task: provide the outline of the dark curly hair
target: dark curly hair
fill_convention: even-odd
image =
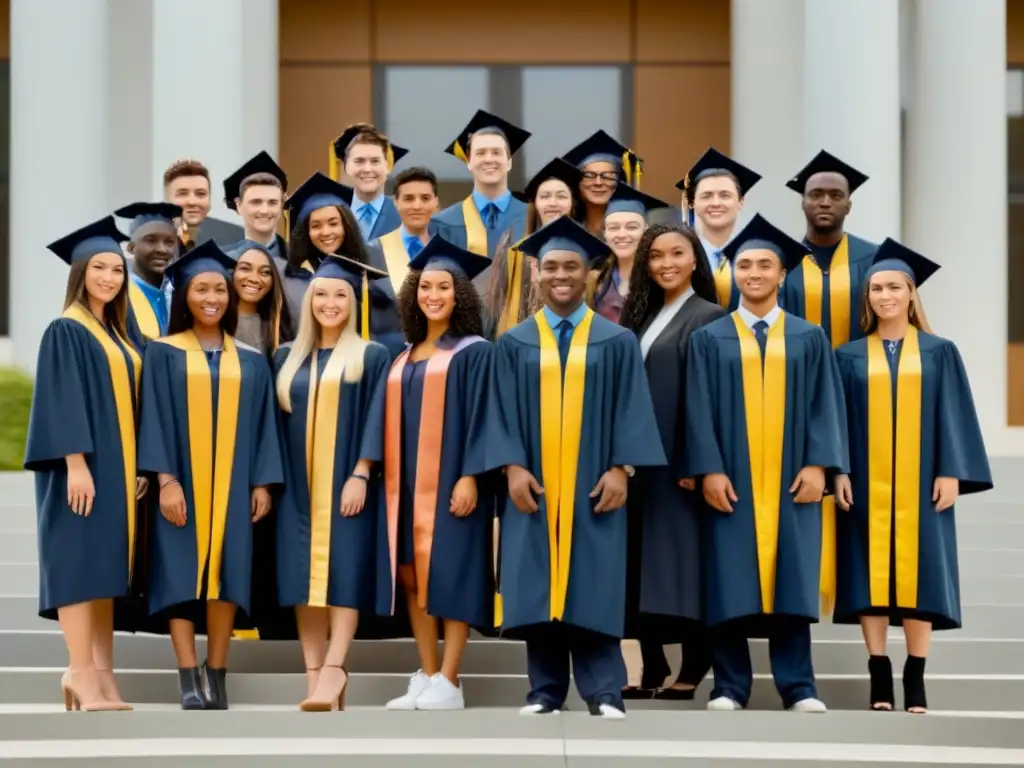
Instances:
[[[292,223],[288,250],[288,265],[295,270],[301,269],[303,262],[308,261],[315,270],[319,265],[324,255],[312,242],[309,232],[308,217]],[[360,231],[358,223],[351,209],[346,206],[334,206],[341,216],[344,233],[341,243],[334,255],[344,256],[362,264],[370,264],[366,244]]]
[[[620,324],[636,333],[648,319],[664,307],[664,293],[650,275],[649,267],[650,251],[655,240],[665,234],[676,233],[685,238],[691,245],[695,258],[695,267],[691,282],[694,292],[703,299],[717,304],[718,300],[713,274],[704,249],[696,232],[688,226],[669,224],[654,224],[645,231],[638,246],[630,279],[629,293],[622,311]]]
[[[482,307],[478,292],[470,280],[460,275],[452,274],[456,302],[449,320],[448,335],[458,338],[473,335],[483,336]],[[414,270],[409,272],[399,291],[397,302],[401,323],[407,342],[414,345],[423,342],[427,335],[427,319],[417,301],[418,286],[423,272]]]

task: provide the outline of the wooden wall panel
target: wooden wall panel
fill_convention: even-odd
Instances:
[[[371,120],[372,92],[371,66],[367,65],[323,66],[283,66],[280,73],[279,112],[279,142],[282,166],[288,173],[292,190],[316,170],[327,172],[328,150],[330,142],[340,134],[344,127],[354,122]]]
[[[1008,403],[1007,421],[1008,426],[1017,427],[1024,426],[1024,344],[1009,343],[1008,348],[1007,367]]]
[[[670,3],[659,0],[634,0],[636,7],[636,59],[638,63],[709,63],[728,64],[730,60],[730,3],[723,0],[708,2],[704,0],[676,0]]]
[[[370,0],[279,0],[279,25],[280,57],[283,64],[294,62],[369,62],[371,55],[371,21]]]
[[[435,0],[427,4],[416,0],[374,0],[376,50],[374,60],[386,63],[451,63],[494,64],[602,62],[615,63],[630,61],[631,52],[630,3],[623,0],[592,0],[585,5],[553,3],[548,0],[518,0],[510,5],[498,3],[468,3],[464,0]]]
[[[1024,66],[1024,0],[1007,0],[1006,12],[1007,25],[1007,58],[1009,66]]]
[[[6,60],[10,59],[10,0],[0,0],[0,60]]]
[[[645,162],[644,190],[675,205],[679,204],[680,193],[673,186],[684,176],[687,168],[711,145],[727,153],[730,139],[730,71],[728,66],[662,66],[640,65],[635,68],[634,89],[634,146]]]

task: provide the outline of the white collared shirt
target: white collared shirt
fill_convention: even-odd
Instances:
[[[695,292],[691,285],[682,295],[669,304],[663,306],[641,338],[640,343],[643,358],[646,359],[653,344],[682,308],[686,302]]]
[[[777,303],[764,317],[758,317],[745,307],[741,298],[737,311],[746,326],[752,331],[756,323],[762,320],[767,323],[770,330],[783,312]]]

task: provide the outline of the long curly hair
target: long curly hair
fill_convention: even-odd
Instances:
[[[462,275],[452,274],[455,300],[447,334],[456,338],[460,338],[471,335],[483,336],[482,307],[478,293],[471,281]],[[427,336],[427,319],[418,303],[417,297],[422,271],[411,270],[401,286],[397,300],[397,305],[402,328],[407,342],[414,345],[423,342]]]
[[[288,265],[294,269],[301,269],[303,263],[308,261],[315,270],[325,255],[313,244],[309,232],[309,216],[293,223],[288,246]],[[358,223],[351,209],[344,205],[334,206],[341,216],[344,233],[341,242],[334,255],[344,256],[362,264],[370,264],[366,245],[359,228]]]
[[[695,266],[691,281],[695,294],[712,303],[718,302],[713,274],[704,249],[696,232],[688,226],[671,224],[654,224],[645,231],[638,246],[633,268],[631,272],[629,294],[623,307],[620,324],[634,332],[640,329],[649,318],[657,314],[664,306],[664,292],[650,275],[649,264],[651,248],[655,240],[665,234],[677,233],[689,242],[694,252]]]

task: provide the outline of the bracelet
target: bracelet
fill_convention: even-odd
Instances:
[[[354,472],[351,476],[353,478],[359,479],[363,481],[368,483],[370,478],[366,475]]]
[[[160,485],[160,490],[161,490],[173,484],[181,484],[177,479],[171,479]]]

